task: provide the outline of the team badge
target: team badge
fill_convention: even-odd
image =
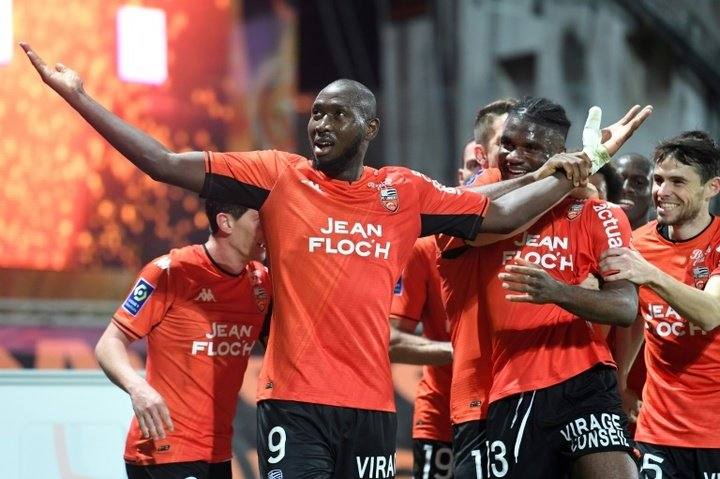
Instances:
[[[379,189],[380,198],[381,202],[386,209],[393,213],[397,211],[399,207],[399,201],[398,196],[397,189],[392,187],[383,187]]]
[[[584,206],[584,202],[577,201],[572,204],[568,209],[567,213],[567,217],[569,220],[573,220],[579,216],[582,212]]]
[[[706,283],[707,279],[710,275],[710,271],[708,267],[704,266],[695,266],[692,271],[694,281],[696,289],[703,289]]]
[[[127,312],[133,316],[136,316],[144,304],[154,291],[154,287],[147,281],[144,278],[140,277],[123,303],[122,308]]]
[[[253,292],[256,304],[260,312],[264,312],[267,308],[269,303],[269,296],[265,288],[261,286],[257,285],[253,287]]]
[[[253,285],[256,286],[260,285],[262,282],[262,271],[257,269],[253,269],[251,273],[250,278]]]

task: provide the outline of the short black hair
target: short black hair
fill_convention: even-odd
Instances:
[[[523,120],[525,120],[545,126],[556,131],[562,135],[563,139],[566,139],[571,123],[567,116],[565,109],[560,105],[544,97],[536,97],[526,96],[519,101],[511,110],[509,114]]]
[[[656,148],[653,157],[653,161],[658,164],[667,158],[671,157],[683,164],[693,167],[700,176],[703,184],[714,177],[720,176],[720,149],[717,144],[708,133],[699,130],[685,131],[678,136],[662,141]]]
[[[479,109],[476,115],[474,123],[474,133],[473,140],[487,149],[492,132],[490,127],[497,117],[510,112],[510,110],[519,102],[513,98],[506,98],[498,100],[492,102]]]
[[[216,200],[206,199],[205,202],[205,210],[209,223],[212,234],[216,234],[219,230],[216,217],[220,213],[226,213],[231,215],[236,219],[240,218],[249,208],[237,204],[221,202]]]
[[[623,180],[609,162],[600,168],[596,173],[601,175],[604,177],[606,185],[607,201],[614,203],[618,203],[621,199]]]
[[[363,115],[364,120],[369,120],[377,117],[377,106],[375,96],[370,89],[363,84],[355,80],[349,79],[339,79],[334,81],[325,87],[336,86],[341,87],[350,91],[353,93],[353,104],[359,108]]]

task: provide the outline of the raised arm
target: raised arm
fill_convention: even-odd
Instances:
[[[602,166],[601,161],[606,161],[631,137],[634,132],[652,113],[652,107],[635,105],[619,121],[597,133],[602,139],[602,145],[606,154],[603,158],[590,158],[584,153],[562,153],[553,157],[550,161],[569,164],[570,170],[555,171],[553,175],[503,195],[490,204],[480,229],[484,233],[493,233],[506,234],[516,230],[540,215],[565,197],[576,186],[586,183],[588,175],[596,171]],[[567,178],[572,175],[572,181]]]
[[[200,152],[174,153],[148,135],[124,121],[98,103],[84,91],[83,84],[78,73],[59,63],[51,69],[27,43],[21,43],[20,45],[44,82],[55,91],[73,108],[102,136],[118,151],[142,171],[157,181],[177,186],[196,192],[201,192],[205,176],[204,154]]]

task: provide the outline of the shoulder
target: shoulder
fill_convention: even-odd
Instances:
[[[658,225],[657,220],[653,220],[633,231],[633,242],[636,246],[641,243],[645,243],[650,242],[655,240],[657,236],[657,229]]]

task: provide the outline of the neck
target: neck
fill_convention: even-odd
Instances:
[[[677,241],[682,241],[690,239],[698,235],[709,225],[712,220],[712,217],[706,207],[701,213],[691,220],[680,225],[669,225],[668,230],[669,239]]]
[[[630,220],[631,228],[633,231],[643,226],[648,223],[649,210],[646,210],[644,214],[635,219],[631,221]]]
[[[233,274],[239,274],[243,271],[249,260],[247,256],[240,254],[237,250],[233,248],[223,239],[211,235],[205,244],[208,253],[213,261],[222,268],[225,272]]]

